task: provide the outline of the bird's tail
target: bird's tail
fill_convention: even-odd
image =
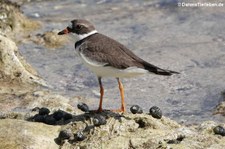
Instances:
[[[158,67],[148,63],[149,62],[144,62],[142,63],[145,69],[152,73],[159,75],[171,76],[173,74],[179,74],[179,72],[168,70],[162,69]]]

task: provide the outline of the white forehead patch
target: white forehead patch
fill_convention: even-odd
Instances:
[[[73,27],[73,25],[71,21],[68,25],[69,26],[67,27],[72,29]]]

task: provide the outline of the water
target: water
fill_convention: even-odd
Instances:
[[[128,0],[124,1],[100,0],[67,0],[63,1],[57,0],[52,1],[45,1],[25,3],[21,8],[27,16],[35,20],[42,22],[42,28],[32,34],[41,33],[55,29],[61,30],[65,28],[72,19],[79,18],[87,19],[94,23],[98,31],[111,37],[119,41],[125,45],[140,57],[153,64],[163,68],[179,71],[181,74],[170,77],[147,75],[136,78],[122,80],[125,88],[125,100],[127,104],[127,109],[134,104],[140,105],[146,113],[151,106],[159,106],[165,115],[180,122],[191,123],[197,123],[207,120],[212,120],[224,122],[224,118],[218,115],[212,116],[213,109],[219,102],[223,100],[221,93],[225,88],[225,32],[224,28],[225,24],[225,6],[216,8],[202,7],[189,8],[177,7],[177,0],[171,0],[152,1],[144,0]],[[75,40],[71,40],[68,44],[63,47],[54,50],[29,42],[19,46],[21,52],[27,60],[54,89],[67,96],[82,96],[87,103],[93,108],[97,108],[99,99],[98,92],[99,88],[96,76],[89,71],[75,54],[74,45]],[[103,79],[103,84],[106,91],[103,106],[106,108],[118,108],[120,105],[120,98],[117,83],[115,79]]]

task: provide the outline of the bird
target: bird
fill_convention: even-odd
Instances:
[[[77,51],[79,56],[83,62],[90,70],[96,74],[100,88],[100,97],[99,106],[96,112],[102,112],[103,110],[102,105],[103,101],[104,91],[102,80],[103,77],[111,77],[116,78],[120,92],[121,100],[121,105],[120,109],[114,110],[112,111],[121,112],[126,112],[125,102],[124,97],[124,88],[122,82],[119,80],[122,78],[128,78],[138,76],[144,74],[153,74],[166,76],[170,76],[173,74],[179,74],[178,72],[170,70],[163,69],[156,66],[147,62],[136,55],[129,49],[119,42],[105,35],[98,32],[93,24],[87,20],[83,19],[75,19],[70,21],[68,26],[57,34],[59,35],[72,34],[78,36],[79,40],[75,42],[75,51]]]

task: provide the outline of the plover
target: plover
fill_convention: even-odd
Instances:
[[[81,19],[72,20],[66,28],[58,33],[58,35],[62,35],[71,33],[77,35],[79,39],[75,44],[75,50],[76,50],[86,66],[97,75],[100,88],[100,98],[99,107],[97,111],[100,112],[103,110],[102,105],[103,100],[104,90],[101,79],[104,77],[115,77],[118,83],[121,97],[121,108],[117,111],[121,112],[125,112],[126,108],[125,109],[124,94],[124,89],[122,84],[119,78],[132,77],[144,74],[153,74],[160,75],[169,76],[173,74],[177,74],[178,72],[162,69],[149,63],[142,59],[137,56],[131,51],[122,44],[115,40],[100,33],[98,33],[94,26],[89,21]]]

